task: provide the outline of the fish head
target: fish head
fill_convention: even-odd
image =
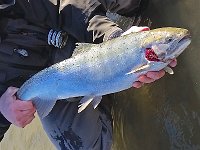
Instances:
[[[191,37],[189,31],[186,29],[180,28],[168,27],[166,28],[160,28],[148,31],[144,31],[144,32],[148,32],[145,37],[143,41],[143,48],[145,51],[145,57],[147,61],[152,62],[161,62],[168,63],[172,60],[179,56],[188,46],[191,42]]]

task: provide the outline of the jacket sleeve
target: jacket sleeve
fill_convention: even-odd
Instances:
[[[88,28],[88,31],[92,31],[93,33],[93,40],[94,42],[98,40],[99,39],[101,39],[101,42],[103,37],[103,41],[105,41],[109,39],[115,34],[122,33],[123,31],[118,25],[113,22],[108,18],[106,16],[100,15],[96,15],[90,20]]]
[[[147,8],[149,1],[150,0],[99,0],[102,5],[105,9],[110,11],[111,12],[119,14],[127,17],[131,17],[139,15]]]
[[[106,16],[106,12],[108,11],[119,14],[124,16],[129,17],[135,16],[139,14],[147,7],[148,1],[149,0],[125,0],[127,1],[121,0],[99,0],[99,4],[93,12],[94,15],[91,16],[93,16],[89,21],[88,31],[93,31],[93,41],[97,40],[95,39],[103,38],[103,41],[105,41],[116,36],[123,32],[123,30],[116,24],[108,18]]]

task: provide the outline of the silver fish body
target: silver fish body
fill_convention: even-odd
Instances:
[[[158,71],[166,67],[172,59],[176,58],[190,43],[189,33],[186,29],[176,28],[168,28],[161,28],[143,32],[133,33],[110,40],[100,44],[79,44],[76,49],[72,57],[43,70],[38,73],[24,83],[17,93],[18,98],[25,100],[32,100],[36,106],[38,114],[42,117],[45,117],[52,109],[58,99],[66,99],[72,97],[85,96],[80,102],[79,112],[85,109],[91,101],[95,109],[101,100],[101,96],[106,94],[118,92],[127,89],[131,87],[133,82],[138,80],[138,76],[146,73],[149,71]],[[146,56],[146,49],[154,49],[159,61],[150,61]]]

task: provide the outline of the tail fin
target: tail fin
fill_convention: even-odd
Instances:
[[[42,119],[48,115],[50,113],[54,106],[56,102],[56,100],[46,100],[36,99],[38,100],[34,100],[34,102],[33,102],[36,108],[38,114],[41,119]]]

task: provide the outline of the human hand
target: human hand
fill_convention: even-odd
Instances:
[[[122,34],[120,35],[123,36],[129,34],[133,32],[139,32],[144,31],[148,31],[151,29],[149,27],[145,26],[140,27],[136,26],[133,26],[130,28]]]
[[[13,87],[9,87],[6,91],[0,98],[0,111],[7,120],[13,124],[19,127],[25,128],[24,127],[27,125],[35,118],[34,114],[36,111],[36,110],[31,101],[22,101],[16,98],[15,94],[18,90],[18,88]]]
[[[147,72],[147,74],[143,75],[140,76],[138,80],[139,81],[137,81],[133,83],[133,87],[138,88],[139,88],[146,83],[151,83],[161,78],[165,75],[165,71],[163,70],[161,70],[157,72],[153,71]],[[174,61],[173,59],[169,65],[171,67],[175,67],[177,65],[177,61],[175,58]]]

